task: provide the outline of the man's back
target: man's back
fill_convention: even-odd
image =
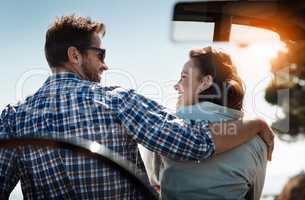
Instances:
[[[138,153],[136,142],[129,137],[124,127],[117,121],[110,109],[95,102],[101,95],[96,92],[107,92],[107,87],[102,90],[95,90],[96,85],[86,81],[80,81],[74,74],[59,74],[47,80],[43,87],[31,97],[28,97],[26,101],[15,108],[16,110],[15,114],[11,117],[14,122],[10,131],[10,137],[16,136],[19,137],[35,135],[36,136],[42,136],[46,135],[65,138],[74,137],[78,137],[98,142],[112,150],[131,162],[136,163],[139,168],[143,169],[142,161]],[[21,177],[21,183],[25,199],[56,199],[64,197],[72,199],[139,199],[141,196],[134,187],[125,177],[106,163],[79,155],[71,150],[61,149],[39,148],[33,147],[22,147],[14,149],[14,154],[11,153],[11,159],[16,165],[15,171],[0,173],[1,178],[4,182],[16,182],[10,184],[14,185]],[[12,150],[0,150],[0,157],[3,158],[5,153]],[[14,175],[13,178],[9,175]]]

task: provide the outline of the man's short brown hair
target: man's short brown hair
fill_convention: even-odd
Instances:
[[[89,17],[81,17],[73,15],[68,16],[63,16],[59,18],[56,18],[55,22],[51,25],[47,31],[46,35],[45,50],[45,55],[47,60],[50,67],[54,67],[59,66],[68,61],[67,51],[69,47],[73,46],[77,47],[78,46],[83,46],[87,47],[91,45],[91,39],[93,34],[96,33],[104,35],[105,33],[105,29],[104,24],[92,21]]]

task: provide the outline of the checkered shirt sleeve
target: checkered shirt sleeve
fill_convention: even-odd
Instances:
[[[167,112],[165,108],[156,102],[136,93],[134,90],[127,90],[120,88],[116,88],[109,93],[112,93],[108,96],[111,100],[111,103],[117,116],[125,127],[128,129],[128,133],[138,142],[153,152],[157,152],[169,157],[176,159],[195,160],[200,160],[209,158],[214,152],[214,145],[211,137],[211,133],[208,127],[208,123],[206,121],[198,122],[191,124]]]

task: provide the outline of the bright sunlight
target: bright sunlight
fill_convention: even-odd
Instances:
[[[233,25],[230,40],[235,43],[240,47],[244,49],[248,54],[253,56],[253,59],[257,59],[264,60],[269,62],[272,58],[276,57],[278,52],[286,50],[285,45],[280,39],[279,35],[272,31],[260,28],[258,28],[242,25]],[[250,60],[247,62],[251,62]]]

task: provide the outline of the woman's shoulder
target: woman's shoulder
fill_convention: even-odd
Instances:
[[[186,119],[193,120],[206,120],[212,122],[226,121],[231,120],[235,120],[240,118],[243,116],[243,112],[241,111],[236,110],[223,106],[218,105],[210,102],[202,102],[191,106],[187,106],[179,108],[176,113],[179,117]]]

